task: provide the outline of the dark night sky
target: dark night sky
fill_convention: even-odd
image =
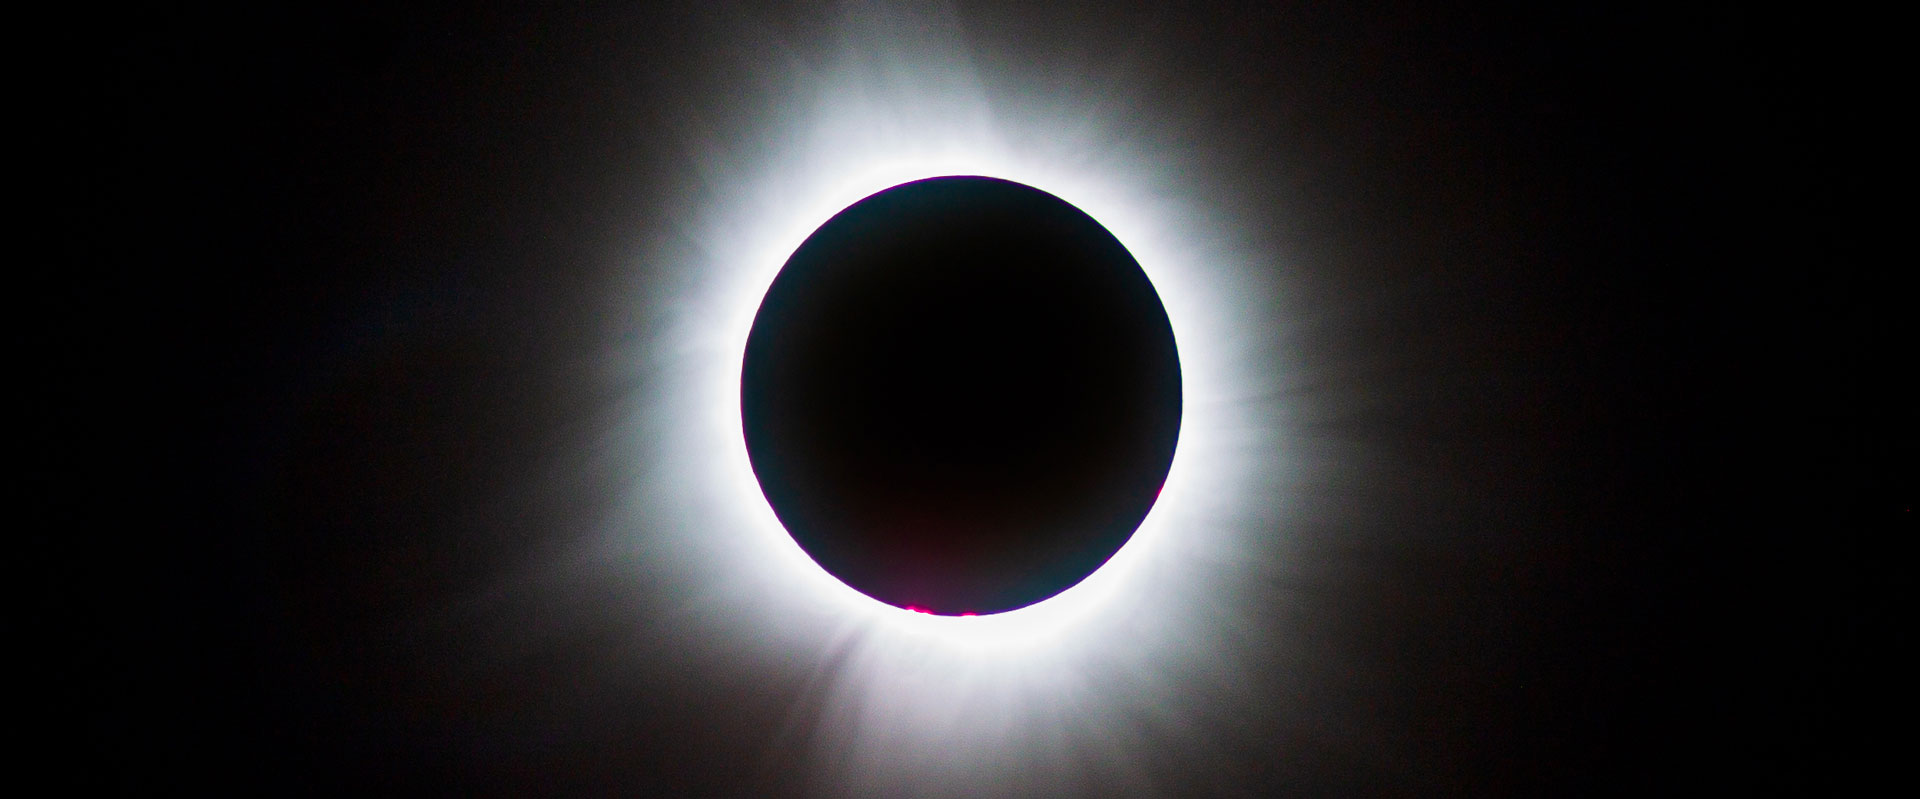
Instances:
[[[1894,601],[1912,551],[1913,456],[1911,323],[1869,235],[1893,215],[1860,201],[1895,176],[1870,168],[1881,50],[1839,20],[1764,18],[1733,10],[1346,9],[965,2],[925,17],[960,32],[982,87],[1088,104],[1113,134],[1176,165],[1244,264],[1234,278],[1265,316],[1234,349],[1277,373],[1243,400],[1277,421],[1258,448],[1323,463],[1305,476],[1262,484],[1292,564],[1263,544],[1226,554],[1219,599],[1240,622],[1233,686],[1177,685],[1151,718],[1118,714],[1130,778],[1006,775],[1009,794],[1567,795],[1681,784],[1766,792],[1857,780],[1893,758],[1913,696],[1891,656],[1912,633]],[[792,729],[821,711],[805,670],[754,658],[689,611],[699,578],[663,555],[640,573],[565,565],[618,518],[644,536],[673,498],[624,496],[621,465],[598,458],[618,404],[666,379],[646,370],[609,378],[608,354],[662,347],[695,268],[658,253],[780,141],[786,93],[830,63],[847,13],[826,7],[638,3],[563,10],[187,10],[47,33],[74,65],[48,116],[63,209],[47,323],[24,340],[49,366],[30,399],[53,557],[27,585],[52,654],[41,680],[53,749],[80,753],[70,777],[121,786],[174,783],[281,793],[835,794]]]

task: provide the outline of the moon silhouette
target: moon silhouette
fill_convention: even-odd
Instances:
[[[1095,572],[1129,540],[1151,509],[1170,469],[1181,425],[1182,387],[1178,353],[1169,319],[1149,278],[1126,248],[1092,217],[1057,197],[1026,185],[988,177],[933,177],[885,189],[854,204],[827,221],[794,252],[765,294],[748,337],[741,381],[741,410],[746,447],[760,488],[784,528],[819,566],[860,593],[896,606],[941,615],[985,615],[1025,607],[1058,594]]]

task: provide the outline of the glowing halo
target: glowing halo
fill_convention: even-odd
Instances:
[[[819,569],[793,541],[768,509],[747,460],[738,410],[738,375],[747,332],[767,285],[805,237],[846,206],[882,190],[918,179],[954,174],[978,175],[1013,180],[1047,191],[1081,207],[1115,234],[1137,256],[1162,296],[1185,297],[1191,293],[1168,288],[1177,274],[1175,249],[1149,235],[1129,236],[1130,232],[1152,231],[1141,213],[1105,201],[1114,194],[1088,188],[1094,181],[1070,181],[1051,174],[1044,179],[1003,159],[980,159],[977,165],[997,168],[941,171],[939,165],[963,162],[960,158],[929,159],[923,166],[898,157],[879,162],[863,180],[825,188],[792,222],[773,226],[782,232],[777,244],[764,244],[754,260],[757,278],[726,315],[731,326],[729,381],[723,389],[734,400],[712,421],[726,440],[728,490],[739,504],[754,508],[753,528],[757,539],[766,538],[784,566],[807,575],[805,593],[842,611],[873,621],[884,629],[965,641],[970,648],[993,642],[1056,638],[1087,614],[1111,605],[1143,558],[1151,558],[1157,541],[1167,534],[1165,520],[1194,488],[1188,445],[1184,435],[1162,496],[1134,537],[1102,568],[1080,584],[1047,601],[1012,612],[983,617],[936,617],[902,610],[863,596]],[[1184,356],[1203,338],[1176,308],[1192,309],[1194,303],[1169,298],[1169,313]],[[1189,417],[1196,430],[1205,430],[1205,418]]]
[[[930,779],[966,795],[998,767],[1021,762],[1030,779],[1133,780],[1123,745],[1112,740],[1144,695],[1194,672],[1232,670],[1233,637],[1248,625],[1217,591],[1216,574],[1236,574],[1253,532],[1254,472],[1273,468],[1271,451],[1261,450],[1266,402],[1247,399],[1271,367],[1248,360],[1259,298],[1234,290],[1247,257],[1221,222],[1204,210],[1202,181],[1150,147],[1123,136],[1129,126],[1047,107],[1031,97],[992,97],[949,43],[884,40],[881,52],[914,52],[922,71],[882,79],[854,68],[807,79],[815,100],[771,113],[744,147],[702,130],[689,135],[703,199],[650,259],[668,275],[654,300],[671,307],[669,318],[629,359],[644,374],[634,430],[647,472],[631,492],[634,518],[610,544],[666,592],[681,592],[686,634],[728,649],[736,660],[812,670],[813,717],[796,716],[785,735],[808,752],[814,776],[850,791],[927,793]],[[1128,543],[1094,574],[1056,597],[1019,610],[983,617],[938,617],[895,608],[854,591],[814,564],[778,523],[750,468],[740,418],[739,383],[747,336],[765,290],[797,246],[832,216],[863,197],[909,181],[948,174],[1005,178],[1051,193],[1094,217],[1133,254],[1162,298],[1181,354],[1185,415],[1173,463],[1159,500]]]

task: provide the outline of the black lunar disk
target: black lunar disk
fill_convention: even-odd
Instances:
[[[896,186],[863,199],[826,222],[795,251],[763,298],[747,343],[742,379],[742,421],[753,470],[773,510],[793,538],[824,569],[861,593],[897,606],[945,615],[990,614],[1034,604],[1075,585],[1105,563],[1133,534],[1158,496],[1172,462],[1181,418],[1181,378],[1173,331],[1154,287],[1126,248],[1093,218],[1057,197],[1019,183],[983,177],[939,177]]]

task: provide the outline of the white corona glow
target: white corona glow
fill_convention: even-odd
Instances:
[[[992,775],[1008,769],[1056,784],[1133,784],[1125,720],[1157,715],[1155,692],[1200,673],[1232,669],[1226,642],[1244,622],[1213,589],[1220,574],[1233,571],[1252,526],[1241,522],[1253,503],[1249,465],[1272,457],[1247,443],[1263,423],[1245,388],[1265,365],[1249,363],[1240,346],[1256,313],[1233,279],[1244,258],[1204,206],[1204,188],[1169,156],[1130,137],[1130,120],[993,92],[975,76],[957,34],[861,22],[841,50],[808,69],[787,106],[764,109],[764,124],[749,131],[691,131],[688,154],[703,177],[702,200],[649,257],[672,289],[648,300],[672,307],[670,322],[625,357],[637,374],[635,442],[649,468],[632,490],[633,523],[613,529],[613,544],[644,578],[683,593],[686,633],[748,660],[811,672],[814,710],[796,715],[786,743],[808,748],[813,779],[850,793],[915,794],[998,792]],[[780,526],[752,474],[741,429],[739,381],[747,336],[764,293],[795,248],[829,218],[862,198],[901,183],[950,174],[1009,179],[1051,193],[1094,217],[1126,246],[1152,281],[1172,322],[1182,369],[1184,408],[1178,447],[1161,497],[1130,541],[1103,567],[1067,592],[1026,608],[983,617],[938,617],[894,608],[856,592],[818,567]]]
[[[747,334],[767,287],[791,254],[818,227],[856,201],[902,183],[934,176],[978,175],[1008,179],[1049,192],[1089,213],[1117,236],[1141,264],[1167,306],[1190,395],[1206,398],[1218,377],[1209,371],[1208,339],[1222,334],[1199,325],[1204,316],[1182,248],[1168,240],[1151,209],[1151,198],[1129,197],[1125,181],[1046,167],[1045,159],[1019,159],[991,141],[941,141],[942,130],[900,131],[908,145],[879,150],[858,146],[816,154],[823,167],[810,185],[781,187],[790,202],[780,211],[764,211],[767,233],[737,243],[742,276],[731,289],[711,337],[729,354],[702,389],[713,412],[704,425],[709,447],[719,456],[717,493],[726,494],[728,505],[747,510],[741,521],[765,550],[763,557],[790,573],[794,595],[890,634],[997,658],[1007,646],[1061,646],[1092,613],[1140,613],[1141,592],[1128,590],[1143,561],[1152,559],[1171,519],[1181,519],[1180,507],[1207,477],[1190,453],[1205,448],[1211,420],[1205,402],[1190,402],[1183,416],[1181,442],[1161,496],[1135,535],[1109,562],[1083,582],[1048,600],[1015,611],[978,617],[942,617],[896,608],[858,593],[814,564],[780,525],[761,493],[746,453],[738,402],[739,381]],[[871,123],[843,109],[838,118]]]

